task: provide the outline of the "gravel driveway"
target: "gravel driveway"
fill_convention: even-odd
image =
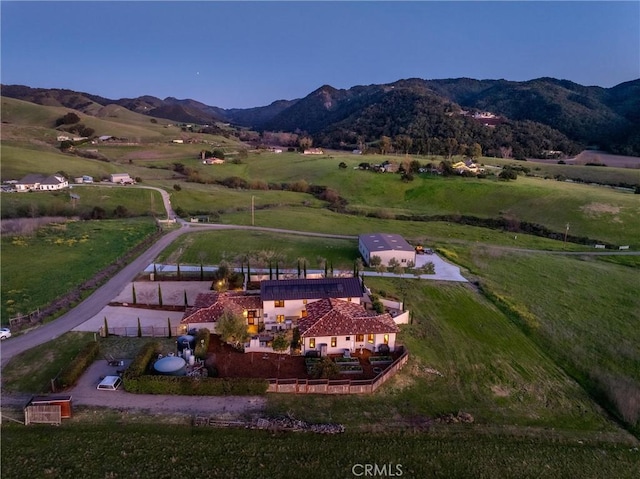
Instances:
[[[74,388],[63,392],[72,396],[73,405],[105,407],[122,410],[134,410],[157,413],[169,413],[214,415],[226,413],[231,414],[243,414],[263,410],[267,400],[261,396],[187,396],[167,395],[133,394],[120,389],[116,391],[107,391],[95,389],[103,376],[117,374],[117,370],[127,367],[131,360],[126,360],[123,367],[110,367],[105,359],[95,361],[85,373]]]

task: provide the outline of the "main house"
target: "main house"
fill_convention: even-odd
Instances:
[[[40,174],[29,174],[21,179],[14,185],[17,192],[38,191],[57,191],[68,187],[68,180],[60,174],[56,174],[48,176]]]
[[[401,236],[397,234],[382,233],[359,234],[359,250],[366,264],[371,267],[374,256],[379,257],[383,266],[389,266],[391,259],[397,260],[400,265],[407,267],[410,261],[415,265],[415,249]]]
[[[247,328],[252,338],[246,350],[266,347],[278,331],[299,327],[303,351],[315,350],[328,354],[361,348],[376,351],[382,343],[394,351],[396,334],[399,330],[394,319],[389,313],[379,314],[367,310],[362,303],[365,294],[359,278],[321,278],[314,279],[274,280],[262,281],[260,293],[240,292],[205,293],[198,295],[194,305],[186,311],[181,323],[186,330],[206,328],[215,334],[217,322],[227,310],[246,319]]]

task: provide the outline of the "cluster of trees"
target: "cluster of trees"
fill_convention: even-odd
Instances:
[[[56,127],[60,130],[79,135],[85,137],[90,137],[94,135],[95,131],[94,129],[86,126],[80,122],[80,118],[75,112],[70,112],[58,118],[55,122]]]

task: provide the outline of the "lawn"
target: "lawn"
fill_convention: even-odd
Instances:
[[[29,313],[48,304],[55,299],[71,291],[122,256],[156,231],[156,226],[151,219],[129,219],[84,222],[78,221],[52,225],[39,229],[36,234],[29,236],[5,235],[1,238],[2,274],[1,308],[3,323],[7,322],[9,318],[22,314]]]

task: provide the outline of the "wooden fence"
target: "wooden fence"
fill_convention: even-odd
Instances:
[[[298,379],[269,379],[269,385],[267,392],[291,393],[300,394],[359,394],[372,393],[394,375],[406,364],[409,355],[407,350],[403,348],[403,352],[399,358],[395,360],[392,364],[379,375],[372,379],[366,380],[339,379],[335,380],[320,379],[316,380]]]
[[[25,408],[25,425],[34,424],[51,424],[60,425],[62,417],[60,405],[30,405]]]

